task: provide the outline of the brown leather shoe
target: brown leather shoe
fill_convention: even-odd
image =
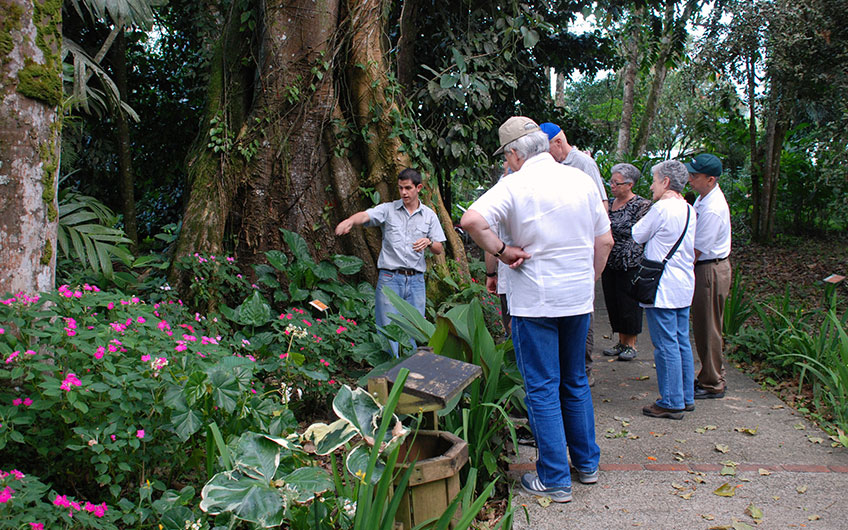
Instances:
[[[655,403],[650,404],[650,405],[643,407],[642,411],[644,415],[651,417],[667,419],[673,419],[678,420],[683,419],[684,414],[683,413],[685,409],[667,409],[660,406]]]

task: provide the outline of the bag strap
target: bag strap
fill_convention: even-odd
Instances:
[[[664,258],[663,262],[664,266],[666,263],[672,256],[676,251],[681,243],[687,231],[690,217],[690,209],[687,203],[687,216],[685,225],[683,230],[680,236],[674,246],[670,250],[665,258]]]

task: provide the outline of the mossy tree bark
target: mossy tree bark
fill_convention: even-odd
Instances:
[[[317,260],[336,253],[355,254],[365,261],[364,277],[374,281],[380,245],[380,231],[356,229],[342,239],[334,236],[334,226],[347,216],[373,205],[361,187],[378,191],[382,201],[397,197],[396,181],[398,172],[415,164],[404,151],[403,112],[398,85],[392,81],[385,46],[385,6],[383,0],[296,0],[282,4],[258,3],[253,8],[255,45],[246,47],[241,15],[236,13],[219,44],[207,115],[212,130],[222,128],[224,132],[205,132],[195,146],[191,167],[190,196],[177,248],[177,258],[196,252],[234,252],[243,266],[265,262],[265,251],[284,248],[280,227],[297,232],[309,243]],[[457,241],[448,245],[453,257],[468,270],[461,242],[456,238],[436,186],[428,185],[421,199],[438,213],[447,234]],[[242,65],[250,58],[254,75],[247,71],[236,77],[226,65]],[[227,34],[242,34],[242,39],[228,38]],[[245,81],[256,79],[250,88]]]
[[[58,214],[57,191],[60,149],[62,84],[61,77],[61,2],[52,0],[1,0],[0,5],[0,264],[0,293],[27,293],[50,290],[54,287]]]

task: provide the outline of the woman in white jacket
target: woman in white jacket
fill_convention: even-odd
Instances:
[[[660,418],[682,419],[684,411],[694,411],[694,362],[689,337],[689,311],[694,291],[694,244],[697,215],[681,194],[688,179],[688,171],[682,163],[670,159],[652,167],[653,180],[651,188],[655,202],[645,216],[632,227],[632,236],[636,242],[645,244],[644,257],[661,263],[685,229],[685,234],[678,248],[668,261],[661,277],[654,305],[643,304],[653,345],[660,399],[642,409],[644,415]]]

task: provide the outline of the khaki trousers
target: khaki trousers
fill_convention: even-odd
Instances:
[[[696,379],[696,384],[708,391],[716,393],[724,391],[726,386],[723,356],[723,317],[725,302],[730,291],[732,271],[729,259],[695,266],[695,287],[691,313],[693,321],[693,331],[697,353],[701,363],[701,369]]]

